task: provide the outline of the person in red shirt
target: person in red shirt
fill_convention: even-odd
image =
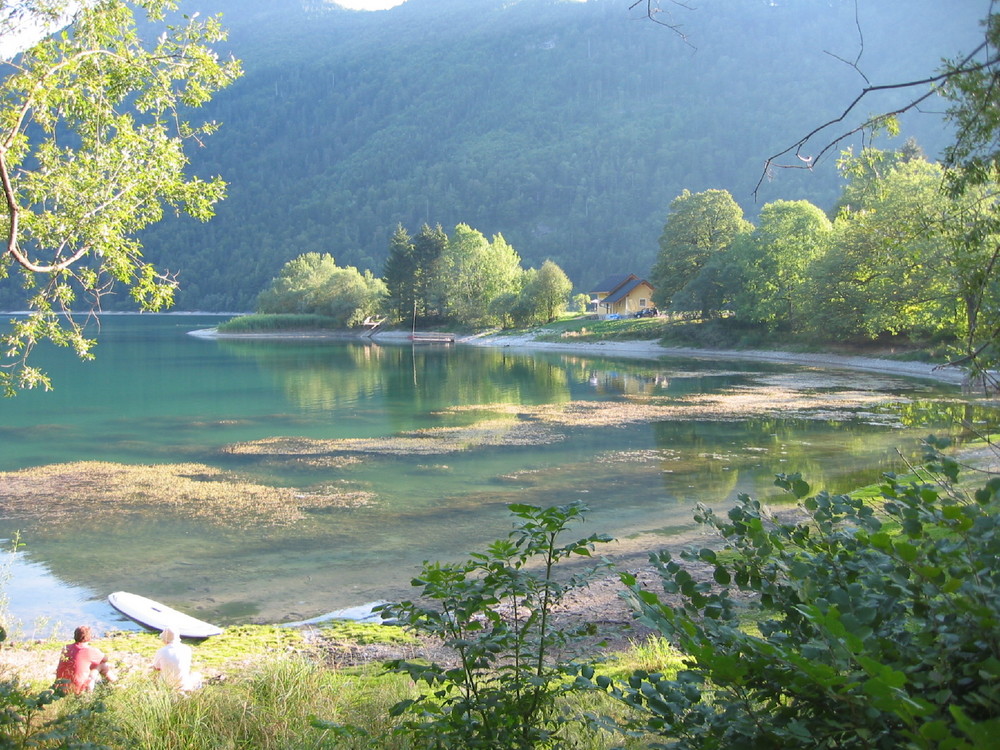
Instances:
[[[74,643],[65,646],[61,654],[56,672],[57,686],[76,694],[92,690],[96,682],[102,678],[110,683],[108,660],[105,654],[89,643],[92,636],[90,626],[83,625],[76,628],[74,632]]]

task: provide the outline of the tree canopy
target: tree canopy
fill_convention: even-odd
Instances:
[[[384,276],[388,291],[387,315],[394,320],[410,319],[424,323],[448,322],[472,328],[509,327],[543,323],[555,318],[567,307],[573,284],[560,266],[551,260],[546,260],[539,269],[523,269],[519,255],[500,233],[490,241],[480,231],[465,224],[458,224],[450,237],[439,226],[433,229],[425,224],[415,238],[400,224],[391,238]]]
[[[654,299],[659,306],[669,307],[673,296],[697,276],[699,271],[713,255],[728,248],[736,236],[750,228],[750,224],[743,218],[743,210],[727,191],[714,189],[694,194],[686,189],[670,203],[670,211],[659,240],[660,252],[651,272],[651,281],[655,288]]]
[[[288,262],[268,288],[260,293],[256,310],[263,314],[320,315],[345,328],[357,325],[377,314],[383,307],[387,292],[385,283],[367,271],[361,272],[353,267],[339,267],[330,254],[306,253]]]
[[[732,330],[755,328],[760,339],[779,331],[823,342],[868,341],[900,336],[913,343],[946,343],[961,361],[977,346],[981,368],[996,336],[995,311],[1000,304],[1000,288],[995,269],[998,241],[996,218],[997,185],[993,182],[967,186],[961,195],[949,189],[949,169],[926,159],[917,145],[909,143],[896,152],[869,148],[844,152],[839,164],[845,183],[834,221],[807,201],[776,201],[763,206],[756,226],[744,221],[709,253],[699,247],[712,245],[704,229],[712,224],[688,208],[693,195],[685,192],[674,202],[664,230],[661,253],[655,268],[668,285],[687,277],[685,285],[672,296],[672,311],[728,316]]]

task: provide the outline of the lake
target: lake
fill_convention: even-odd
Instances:
[[[789,502],[772,483],[776,472],[801,472],[815,489],[840,491],[878,480],[880,472],[906,470],[901,457],[919,457],[919,440],[930,433],[955,432],[961,420],[992,424],[996,414],[965,399],[956,387],[899,377],[799,367],[690,359],[636,360],[551,352],[528,354],[505,348],[393,345],[324,340],[208,339],[188,335],[219,322],[209,315],[103,316],[94,362],[79,362],[68,351],[40,350],[37,361],[53,375],[54,392],[26,392],[0,405],[0,538],[20,533],[25,547],[7,560],[9,609],[28,628],[70,629],[81,620],[103,627],[128,627],[104,601],[116,589],[140,593],[220,624],[301,620],[359,604],[411,595],[409,583],[422,561],[458,559],[510,531],[512,502],[548,505],[583,500],[591,509],[580,535],[607,532],[620,540],[606,550],[613,559],[642,560],[645,552],[698,533],[691,514],[698,501],[724,509],[743,491],[772,503]]]

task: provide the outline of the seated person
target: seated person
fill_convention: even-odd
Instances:
[[[74,642],[64,647],[56,670],[57,688],[63,688],[75,694],[93,690],[95,684],[103,678],[109,683],[113,681],[111,675],[106,655],[98,649],[90,644],[92,634],[90,626],[83,625],[76,628],[74,632]]]
[[[161,640],[166,644],[157,651],[152,664],[152,668],[160,672],[160,676],[167,685],[183,692],[194,690],[200,688],[202,684],[202,678],[199,672],[190,672],[193,653],[191,647],[182,643],[176,631],[168,628],[161,633]]]

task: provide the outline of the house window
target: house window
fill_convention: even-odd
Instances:
[[[640,298],[639,301],[639,306],[640,308],[644,308],[647,306],[647,302],[645,298]]]

